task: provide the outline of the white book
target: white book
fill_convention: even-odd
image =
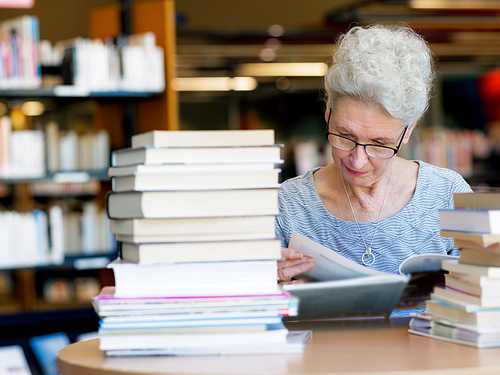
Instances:
[[[126,350],[139,349],[143,350],[152,349],[187,348],[196,348],[200,349],[211,348],[215,348],[221,345],[240,345],[243,343],[250,345],[285,344],[287,341],[288,330],[282,325],[272,326],[265,331],[250,332],[208,333],[178,334],[167,334],[115,335],[100,336],[100,343],[99,348],[102,350]]]
[[[227,217],[171,219],[110,219],[110,232],[116,234],[132,236],[160,236],[185,237],[209,236],[213,237],[226,234],[236,235],[244,233],[258,233],[274,231],[275,219],[275,215],[269,216],[247,216]]]
[[[112,166],[118,167],[139,164],[151,164],[156,165],[170,163],[220,163],[229,160],[242,163],[249,162],[264,162],[273,161],[277,164],[281,159],[280,155],[281,149],[281,145],[268,146],[223,147],[159,147],[129,148],[113,151],[111,159]]]
[[[75,130],[71,130],[61,136],[59,144],[59,165],[61,171],[72,171],[77,170],[78,166],[78,135]]]
[[[266,171],[253,171],[211,172],[176,173],[162,174],[145,174],[139,173],[128,176],[120,176],[112,178],[112,190],[117,192],[128,191],[150,191],[173,190],[226,189],[257,188],[278,187],[280,169],[275,169]]]
[[[190,173],[201,172],[205,173],[224,172],[261,171],[267,171],[275,168],[275,162],[273,161],[238,163],[227,161],[226,162],[212,163],[185,163],[167,164],[151,165],[141,164],[119,167],[108,167],[108,174],[110,177],[127,176],[138,174],[146,174],[150,175],[155,174],[184,173]],[[280,160],[277,164],[282,164],[284,160]]]
[[[500,234],[500,210],[483,210],[461,209],[453,209],[449,210],[439,210],[440,225],[441,230],[471,232],[489,234]]]
[[[4,375],[30,375],[32,374],[22,347],[19,345],[13,345],[11,346],[4,346],[0,348],[0,373]]]
[[[99,217],[99,208],[96,202],[92,201],[90,202],[85,202],[83,205],[81,220],[82,236],[82,252],[85,254],[94,254],[98,252],[99,246],[99,226],[100,222]]]
[[[135,243],[123,243],[121,249],[121,256],[124,260],[136,263],[143,264],[191,262],[211,262],[230,261],[253,260],[277,260],[281,259],[281,244],[280,240],[274,239],[257,239],[249,241],[230,241],[196,242],[146,243],[133,244]]]
[[[278,191],[277,187],[267,189],[210,190],[186,191],[127,192],[107,194],[107,208],[109,217],[113,219],[156,218],[173,218],[212,217],[275,215],[279,214],[277,201]]]
[[[109,134],[106,130],[102,130],[98,132],[93,134],[92,141],[92,152],[91,165],[90,169],[93,170],[102,171],[106,170],[109,166],[110,160],[110,141]]]
[[[115,240],[121,242],[125,242],[139,244],[166,243],[179,242],[185,242],[228,241],[243,241],[274,238],[275,234],[274,229],[270,227],[267,231],[254,232],[246,231],[248,232],[225,233],[208,233],[184,235],[146,235],[124,234],[115,234]]]
[[[276,282],[277,272],[276,260],[221,262],[177,263],[151,264],[141,265],[130,263],[117,259],[107,266],[113,270],[115,277],[115,297],[128,297],[195,296],[236,295],[251,295],[275,293],[279,289]]]
[[[145,349],[129,350],[110,350],[106,351],[106,356],[111,357],[120,356],[148,356],[163,355],[186,356],[213,355],[244,355],[267,354],[302,354],[312,337],[312,331],[289,331],[286,343],[278,344],[274,343],[270,344],[259,343],[255,344],[248,344],[244,342],[240,342],[240,344],[223,345],[219,345],[215,347],[193,348],[176,348],[143,350]]]
[[[477,276],[482,276],[494,278],[500,278],[500,267],[496,267],[477,265],[468,264],[462,263],[455,263],[446,261],[442,261],[442,268],[447,271],[474,275]]]
[[[55,205],[50,207],[48,211],[49,221],[50,243],[50,248],[51,260],[53,264],[62,264],[64,261],[64,252],[65,254],[64,245],[63,220],[63,212],[60,206]]]
[[[176,131],[152,131],[132,136],[132,148],[141,148],[149,146],[162,147],[217,147],[240,146],[255,146],[274,145],[275,141],[275,134],[273,129],[266,129],[264,130],[218,130]]]
[[[35,226],[35,264],[41,266],[46,265],[50,263],[49,245],[48,232],[48,226],[47,215],[44,211],[38,210],[33,211],[33,215]]]
[[[59,126],[55,121],[51,121],[46,124],[45,128],[46,140],[46,154],[47,170],[50,172],[55,172],[59,171]]]

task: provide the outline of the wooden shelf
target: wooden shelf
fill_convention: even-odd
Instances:
[[[56,89],[45,89],[32,90],[0,90],[0,99],[5,98],[5,99],[18,98],[64,98],[87,99],[97,99],[101,98],[120,99],[135,99],[150,98],[161,95],[161,93],[153,92],[133,92],[125,91],[93,92],[80,94],[76,92],[70,95],[58,94]]]

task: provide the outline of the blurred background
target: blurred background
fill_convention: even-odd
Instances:
[[[104,266],[117,256],[117,248],[105,214],[105,197],[111,186],[107,172],[111,151],[129,146],[131,135],[151,130],[242,129],[274,128],[277,142],[283,144],[281,181],[331,161],[324,130],[323,76],[335,50],[337,37],[355,25],[404,23],[425,37],[435,55],[437,78],[429,110],[399,155],[456,170],[473,186],[500,187],[500,0],[121,0],[0,0],[0,315],[0,348],[20,345],[34,374],[52,375],[55,370],[42,364],[55,362],[55,354],[60,347],[96,330],[98,319],[91,306],[91,298],[104,286],[114,284],[113,276]]]
[[[455,169],[475,184],[498,185],[497,149],[499,144],[500,60],[500,2],[492,0],[434,0],[348,0],[276,1],[178,0],[175,4],[175,77],[250,77],[249,81],[241,81],[239,87],[221,89],[216,81],[180,82],[177,91],[178,109],[177,124],[152,124],[151,128],[205,129],[275,128],[278,142],[286,144],[283,178],[288,178],[313,166],[328,163],[328,152],[325,148],[322,91],[322,76],[334,50],[336,37],[353,25],[405,23],[425,37],[435,54],[438,77],[430,109],[410,145],[403,149],[402,155]],[[75,1],[37,0],[31,9],[1,9],[0,20],[27,14],[37,15],[39,21],[40,39],[53,43],[78,37],[94,37],[89,16],[96,8],[131,6],[132,1],[100,0]],[[293,161],[298,153],[301,161]],[[287,66],[273,66],[278,62]],[[115,148],[124,143],[116,142]]]

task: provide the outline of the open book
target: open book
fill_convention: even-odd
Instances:
[[[294,232],[291,238],[289,247],[299,250],[305,255],[315,257],[315,266],[306,276],[319,282],[285,285],[283,288],[299,298],[299,306],[298,319],[319,319],[352,316],[389,316],[393,309],[403,296],[414,297],[416,288],[410,282],[410,275],[421,275],[440,270],[442,259],[459,258],[444,255],[434,254],[415,255],[405,260],[400,267],[400,274],[393,274],[374,270],[360,265],[301,235]],[[434,281],[432,280],[428,294],[432,291]]]

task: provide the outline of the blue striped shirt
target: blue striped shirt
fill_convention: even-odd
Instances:
[[[375,263],[369,267],[383,272],[398,273],[399,264],[411,255],[429,253],[458,255],[458,251],[453,248],[453,239],[440,237],[440,229],[438,209],[453,209],[453,193],[472,191],[466,181],[457,173],[451,170],[437,167],[418,160],[419,170],[416,187],[413,198],[399,213],[380,221],[372,246],[372,252],[375,256]],[[282,183],[279,195],[280,214],[276,219],[276,236],[282,240],[282,247],[287,247],[292,233],[295,231],[360,264],[365,247],[355,222],[341,220],[334,216],[326,209],[316,191],[313,179],[313,173],[322,167],[318,167],[302,176],[295,177]],[[367,244],[371,243],[377,222],[360,222],[359,225]]]

